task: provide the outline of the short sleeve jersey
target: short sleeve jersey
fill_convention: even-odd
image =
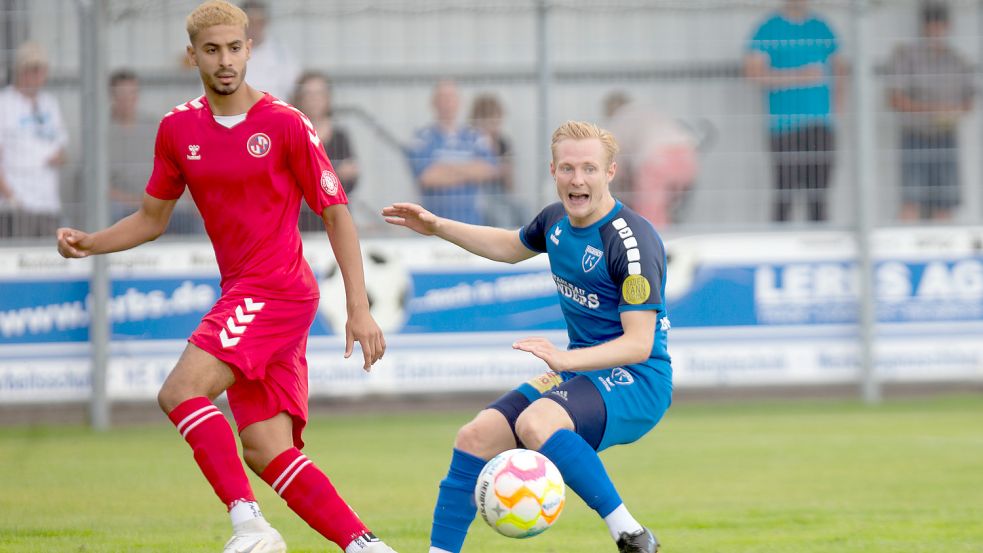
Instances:
[[[281,299],[309,299],[318,297],[318,288],[313,274],[303,255],[301,237],[297,225],[301,198],[318,214],[328,206],[348,202],[311,122],[297,109],[267,94],[247,111],[246,119],[228,129],[216,121],[204,96],[178,106],[164,117],[160,124],[156,141],[153,172],[146,188],[147,194],[163,200],[178,200],[186,185],[202,216],[206,230],[212,242],[221,275],[222,294],[237,293],[272,294]]]
[[[527,225],[520,229],[519,236],[524,245],[532,251],[547,253],[560,300],[560,306],[567,324],[571,349],[593,346],[624,335],[619,313],[632,310],[655,310],[658,317],[650,357],[665,362],[671,361],[667,350],[667,332],[669,325],[664,299],[666,257],[663,243],[651,223],[616,200],[615,208],[599,221],[587,227],[573,227],[561,203],[555,203],[545,208]]]
[[[814,64],[823,65],[827,76],[826,83],[770,89],[767,94],[771,131],[783,131],[818,122],[827,124],[832,122],[831,84],[833,77],[833,69],[829,61],[838,50],[838,43],[835,33],[825,21],[816,14],[812,14],[803,21],[788,20],[782,13],[776,13],[760,25],[755,31],[748,45],[748,50],[762,53],[768,57],[770,66],[775,69],[795,69]]]

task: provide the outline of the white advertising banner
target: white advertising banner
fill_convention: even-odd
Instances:
[[[336,329],[344,328],[343,286],[325,237],[306,237],[305,252],[321,284],[321,310],[311,329],[308,354],[312,396],[505,390],[546,369],[536,358],[510,349],[515,338],[543,334],[562,347],[567,340],[557,292],[544,255],[513,266],[486,261],[436,239],[364,240],[367,285],[374,315],[387,334],[388,354],[369,374],[361,370],[360,352],[345,360],[343,342]],[[855,382],[859,377],[857,274],[851,234],[820,232],[686,237],[668,241],[667,299],[670,321],[669,344],[677,387],[821,384]],[[878,377],[885,381],[983,380],[983,228],[925,230],[881,228],[874,237],[878,322],[876,352]],[[9,248],[0,250],[0,399],[1,403],[78,400],[89,395],[88,326],[89,317],[88,260],[64,260],[52,249]],[[152,399],[195,327],[221,293],[213,252],[207,243],[163,242],[112,255],[110,397],[116,399]]]

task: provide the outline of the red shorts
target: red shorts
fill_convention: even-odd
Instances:
[[[220,298],[190,337],[188,341],[229,365],[235,374],[235,383],[226,391],[230,408],[240,432],[251,424],[269,419],[281,412],[286,412],[294,419],[293,432],[294,443],[300,449],[303,445],[301,434],[308,417],[308,369],[305,355],[309,331],[317,310],[318,298],[302,301],[288,301],[240,295],[227,295]]]

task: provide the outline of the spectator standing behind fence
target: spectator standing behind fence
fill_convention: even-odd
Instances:
[[[68,139],[58,104],[54,96],[43,89],[47,81],[49,63],[44,49],[36,42],[24,42],[15,52],[13,84],[0,91],[0,237],[36,237],[52,235],[59,226],[61,211],[59,170],[66,160],[65,149]]]
[[[665,229],[674,223],[679,209],[696,179],[698,171],[697,138],[679,122],[663,114],[652,106],[632,101],[624,92],[614,91],[605,98],[604,106],[608,127],[622,146],[616,158],[619,173],[628,175],[619,180],[616,176],[619,198],[659,229]]]
[[[306,115],[314,126],[318,135],[344,190],[350,195],[357,185],[360,171],[347,131],[333,123],[332,94],[331,81],[326,74],[315,71],[307,71],[298,79],[291,98],[291,103]],[[301,209],[300,227],[302,231],[323,231],[323,220],[311,211]]]
[[[110,75],[110,121],[108,139],[111,211],[113,222],[129,215],[141,206],[145,185],[152,171],[156,129],[159,119],[139,110],[140,82],[135,72],[129,69],[118,69]],[[186,194],[177,204],[170,220],[169,229],[172,233],[197,233],[203,231],[199,215]]]
[[[250,19],[246,34],[252,41],[251,55],[249,61],[249,81],[253,87],[269,93],[277,98],[286,100],[293,89],[301,71],[300,66],[290,49],[274,35],[269,32],[270,15],[266,2],[256,0],[247,0],[240,6]]]
[[[504,108],[495,94],[485,93],[477,95],[472,103],[470,115],[470,124],[484,135],[498,165],[499,177],[487,183],[484,188],[482,215],[486,225],[506,228],[519,227],[528,220],[525,208],[515,199],[514,192],[513,151],[511,141],[502,132]]]
[[[838,39],[828,23],[821,16],[810,9],[808,0],[785,0],[784,6],[765,20],[753,33],[745,60],[745,75],[765,88],[769,114],[768,123],[773,164],[775,193],[772,216],[775,221],[790,221],[797,192],[804,191],[807,203],[807,218],[811,221],[824,221],[828,218],[827,207],[828,188],[834,163],[835,147],[834,111],[842,98],[845,64],[838,52]]]
[[[460,104],[460,98],[456,81],[444,79],[437,82],[433,89],[432,102],[436,120],[431,124],[417,131],[407,151],[413,175],[420,190],[421,202],[426,209],[438,216],[451,218],[471,224],[485,224],[479,205],[479,196],[484,186],[502,176],[485,136],[473,127],[459,124],[457,120]]]
[[[958,122],[971,109],[973,97],[973,67],[947,43],[950,28],[947,5],[930,2],[923,4],[921,18],[922,39],[896,48],[889,65],[890,79],[889,104],[900,115],[900,128],[902,205],[899,216],[903,221],[932,220],[948,220],[961,201],[959,171]]]

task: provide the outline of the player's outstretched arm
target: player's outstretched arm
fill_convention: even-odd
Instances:
[[[363,369],[369,370],[374,363],[383,357],[386,347],[385,339],[381,330],[371,315],[366,290],[361,253],[356,229],[346,205],[337,204],[326,207],[322,214],[329,240],[343,278],[345,290],[348,319],[346,325],[346,348],[344,356],[349,358],[353,351],[354,342],[358,341],[362,349],[364,361]]]
[[[436,216],[419,205],[411,203],[397,203],[384,208],[381,212],[387,223],[408,228],[423,235],[436,236],[455,244],[472,253],[491,260],[509,263],[515,263],[535,256],[536,252],[530,250],[524,246],[519,237],[519,231],[486,226],[472,225]]]
[[[561,350],[544,337],[530,337],[516,341],[513,345],[514,349],[528,352],[543,360],[554,371],[589,371],[642,362],[650,356],[655,332],[657,315],[655,311],[644,310],[621,312],[621,319],[625,334],[612,340],[595,346],[573,350]]]
[[[144,193],[142,204],[139,210],[105,229],[94,233],[88,233],[72,228],[61,228],[57,229],[58,251],[65,258],[79,258],[129,249],[157,238],[165,231],[177,200],[161,200]]]

